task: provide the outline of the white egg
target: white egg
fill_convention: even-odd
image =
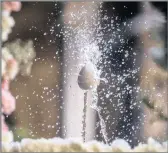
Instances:
[[[78,84],[80,88],[84,90],[88,90],[96,88],[99,84],[99,80],[100,81],[96,73],[97,71],[96,67],[93,64],[89,62],[89,63],[86,64],[81,70],[78,77]]]

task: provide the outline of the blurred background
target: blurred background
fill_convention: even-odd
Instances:
[[[153,14],[154,18],[161,19],[162,15],[165,16],[165,23],[160,27],[163,21],[158,21],[158,27],[154,25],[157,21],[151,21],[152,29],[144,32],[141,28],[143,24],[139,25],[135,31],[131,28],[133,34],[127,34],[128,30],[120,26],[124,23],[128,24],[132,21],[141,20],[140,12],[144,9],[139,2],[103,2],[105,3],[91,2],[22,2],[22,6],[20,12],[12,12],[11,15],[15,20],[15,24],[7,40],[1,45],[6,46],[14,42],[18,39],[25,41],[32,40],[35,53],[30,74],[25,76],[20,73],[11,81],[10,90],[13,95],[16,99],[16,108],[11,115],[5,116],[5,121],[14,134],[14,138],[17,142],[26,137],[32,138],[71,137],[80,137],[82,128],[83,92],[78,86],[76,80],[81,67],[74,67],[83,64],[82,56],[78,50],[81,46],[77,45],[83,43],[85,46],[85,39],[90,39],[95,36],[98,42],[98,36],[103,35],[98,46],[103,51],[104,61],[111,63],[106,66],[103,62],[99,65],[103,70],[101,75],[109,80],[108,85],[101,84],[98,88],[98,103],[103,109],[101,113],[106,122],[107,133],[110,142],[117,137],[125,138],[134,141],[145,141],[149,137],[153,137],[161,141],[167,139],[167,79],[167,40],[167,31],[166,27],[167,19],[167,2],[159,2],[151,3],[149,7],[148,4],[143,4],[147,7],[144,10],[148,13]],[[97,112],[90,108],[87,109],[87,140],[95,139],[104,141],[100,128]],[[123,76],[129,69],[132,73],[135,67],[139,70],[132,77],[124,80],[124,83],[118,82],[117,76]],[[76,37],[75,29],[86,29],[91,29],[88,37]],[[117,42],[117,38],[113,39],[118,43],[115,46],[109,41],[112,36],[115,31],[118,35],[123,34],[122,38],[126,42]],[[135,90],[135,86],[141,88],[137,93],[130,94],[124,93],[126,85],[124,84],[129,84],[131,88],[127,91]],[[132,100],[137,102],[136,107],[133,106],[133,112],[130,108]],[[121,63],[122,59],[126,59],[126,63],[121,67],[115,63]],[[123,122],[124,118],[124,113],[128,118],[128,123],[133,126],[127,126],[127,122]],[[127,128],[132,128],[132,131],[136,131],[137,126],[139,131],[131,135],[127,133],[132,132]],[[88,96],[88,101],[92,101],[92,96],[90,92]],[[131,57],[123,56],[127,50]],[[95,29],[98,31],[99,35],[95,35]],[[113,93],[109,97],[104,94]],[[104,50],[108,47],[108,53]],[[96,24],[92,24],[95,19]],[[102,28],[97,28],[100,24]],[[120,109],[123,103],[123,109]],[[77,50],[74,54],[73,50]],[[136,58],[135,66],[133,66]],[[72,71],[74,75],[70,75]],[[122,44],[125,47],[121,48]],[[122,104],[120,105],[119,98]],[[15,50],[16,48],[10,48]],[[121,96],[115,96],[121,94]],[[117,51],[114,53],[110,52]]]

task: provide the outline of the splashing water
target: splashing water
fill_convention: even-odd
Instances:
[[[101,9],[95,9],[91,14],[89,21],[88,18],[88,13],[86,9],[84,9],[84,11],[79,15],[80,14],[74,15],[76,14],[71,15],[71,20],[79,22],[75,27],[70,25],[69,24],[64,33],[65,37],[64,41],[68,42],[67,46],[69,46],[73,51],[72,55],[69,57],[75,60],[80,60],[82,61],[79,66],[79,68],[90,62],[96,67],[100,67],[96,71],[97,78],[105,84],[108,82],[108,77],[104,76],[101,79],[100,76],[104,68],[109,67],[113,64],[114,67],[120,67],[117,62],[114,62],[115,64],[106,60],[108,57],[107,53],[110,54],[109,49],[114,51],[115,53],[115,45],[119,40],[121,44],[121,46],[118,51],[119,52],[123,52],[122,44],[124,43],[125,39],[124,39],[118,23],[119,22],[116,21],[120,19],[116,16],[112,17],[111,22],[111,24],[107,25],[104,27],[101,26],[101,22],[100,20],[106,21],[108,18],[107,14],[102,17],[104,18],[100,18]],[[103,136],[106,143],[108,143],[108,138],[106,130],[106,123],[103,118],[101,114],[101,110],[102,110],[101,106],[98,106],[98,96],[97,89],[95,89],[91,91],[93,100],[90,107],[97,111],[100,120],[101,132]],[[105,41],[104,38],[106,34],[103,33],[102,29],[107,29],[107,27],[110,31],[109,32],[111,33],[109,41]],[[111,95],[116,94],[111,92],[112,93],[106,93]],[[114,75],[112,72],[110,76]],[[115,27],[118,30],[114,30]],[[127,24],[124,24],[124,28],[125,26]],[[110,48],[109,47],[109,43],[110,45],[111,43]],[[100,3],[100,8],[101,8],[101,4]],[[83,9],[81,8],[80,12]],[[70,30],[71,32],[67,31]],[[110,99],[109,102],[111,102]],[[123,63],[124,65],[124,60]]]
[[[98,47],[98,46],[95,41],[91,42],[87,38],[88,37],[86,31],[84,30],[80,32],[84,33],[82,35],[82,36],[86,37],[85,42],[85,46],[80,50],[81,52],[81,54],[85,55],[83,56],[84,60],[87,64],[87,62],[92,62],[93,65],[97,66],[99,61],[101,58],[101,53]],[[101,132],[106,143],[108,143],[108,138],[106,130],[106,125],[104,120],[101,114],[101,108],[97,106],[98,98],[97,89],[90,91],[92,92],[92,96],[93,100],[92,99],[91,105],[90,107],[96,111],[97,111],[99,119],[100,119],[100,124]],[[100,78],[100,74],[101,72],[100,68],[98,71],[96,68],[96,73],[97,77],[99,80],[104,82],[105,83],[108,81],[104,78]],[[79,44],[78,44],[80,48],[83,45]],[[81,33],[78,35],[81,37]]]
[[[89,21],[88,18],[88,14],[87,10],[84,9],[80,15],[74,15],[76,14],[71,15],[71,19],[72,21],[76,20],[77,22],[81,20],[82,18],[82,22],[76,26],[75,27],[71,27],[71,25],[67,25],[70,26],[66,28],[65,35],[66,42],[68,42],[68,46],[69,46],[74,49],[71,58],[74,60],[81,60],[83,64],[80,65],[81,67],[90,62],[96,67],[98,67],[98,65],[101,61],[102,52],[99,48],[98,43],[103,43],[102,33],[97,32],[101,29],[99,18],[100,18],[100,10],[95,8],[95,11],[92,7],[93,13],[92,11]],[[106,130],[106,125],[102,115],[101,114],[101,109],[98,105],[98,96],[97,89],[92,89],[94,90],[91,90],[93,99],[90,107],[96,111],[100,120],[100,124],[101,132],[103,136],[106,143],[108,143],[108,138]],[[99,69],[96,68],[96,75],[99,80],[104,83],[107,83],[107,79],[104,78],[100,78],[101,70],[101,68]],[[84,132],[86,126],[84,122],[85,115],[83,115],[83,119],[82,125],[83,123],[83,128],[82,135],[85,135],[85,130]],[[67,29],[71,29],[71,33],[76,36],[72,39],[72,35],[67,33],[69,33]],[[99,5],[100,5],[101,8],[101,2]],[[86,108],[83,109],[86,111]],[[83,9],[82,7],[80,11]]]
[[[101,131],[103,136],[106,143],[107,145],[108,143],[108,138],[106,130],[106,125],[104,120],[102,116],[100,110],[101,112],[101,110],[100,106],[99,108],[97,104],[98,100],[98,97],[97,92],[98,91],[94,90],[92,92],[93,99],[92,103],[90,107],[93,109],[97,111],[100,121]]]

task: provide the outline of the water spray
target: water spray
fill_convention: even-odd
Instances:
[[[86,121],[87,105],[87,97],[88,91],[94,89],[99,85],[99,81],[100,81],[97,76],[96,71],[97,73],[97,70],[91,62],[89,62],[83,67],[82,67],[81,71],[79,73],[78,80],[78,84],[81,89],[84,90],[84,102],[83,115],[83,119],[82,123],[83,127],[82,130],[82,134],[83,142],[87,141],[86,140]]]

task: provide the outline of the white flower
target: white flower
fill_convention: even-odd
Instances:
[[[2,132],[2,142],[9,143],[13,141],[13,135],[12,131],[7,131],[9,132]]]
[[[6,47],[3,47],[2,50],[2,57],[5,61],[6,62],[9,60],[13,59],[13,56],[12,55]]]
[[[166,142],[162,142],[164,143],[162,144],[165,151],[166,152],[168,152],[168,141],[164,141]]]
[[[117,139],[113,141],[111,145],[113,150],[118,152],[119,151],[123,152],[128,151],[132,150],[131,149],[131,146],[128,144],[129,143],[122,139]]]
[[[13,57],[17,62],[19,66],[21,75],[25,76],[29,76],[30,75],[33,62],[34,57],[35,59],[36,53],[33,46],[33,42],[30,40],[29,40],[25,42],[24,42],[19,39],[16,39],[18,40],[8,43],[5,44],[5,48],[7,48],[9,52],[10,52],[12,56],[13,54]]]
[[[74,139],[63,139],[59,138],[47,139],[42,138],[40,139],[22,139],[22,141],[17,143],[16,142],[8,143],[2,143],[2,148],[3,152],[166,152],[167,150],[166,145],[164,144],[160,144],[156,141],[150,138],[148,139],[148,143],[146,144],[140,144],[132,150],[130,146],[125,140],[121,139],[118,139],[114,140],[111,146],[97,141],[96,140],[85,143],[80,142],[80,139],[79,141]]]
[[[162,151],[163,147],[161,144],[152,138],[148,138],[148,150],[153,152],[154,151]]]
[[[6,41],[8,39],[8,35],[13,31],[11,30],[14,25],[15,25],[15,21],[14,21],[13,17],[11,17],[9,12],[4,10],[3,12],[2,10],[2,41]]]

